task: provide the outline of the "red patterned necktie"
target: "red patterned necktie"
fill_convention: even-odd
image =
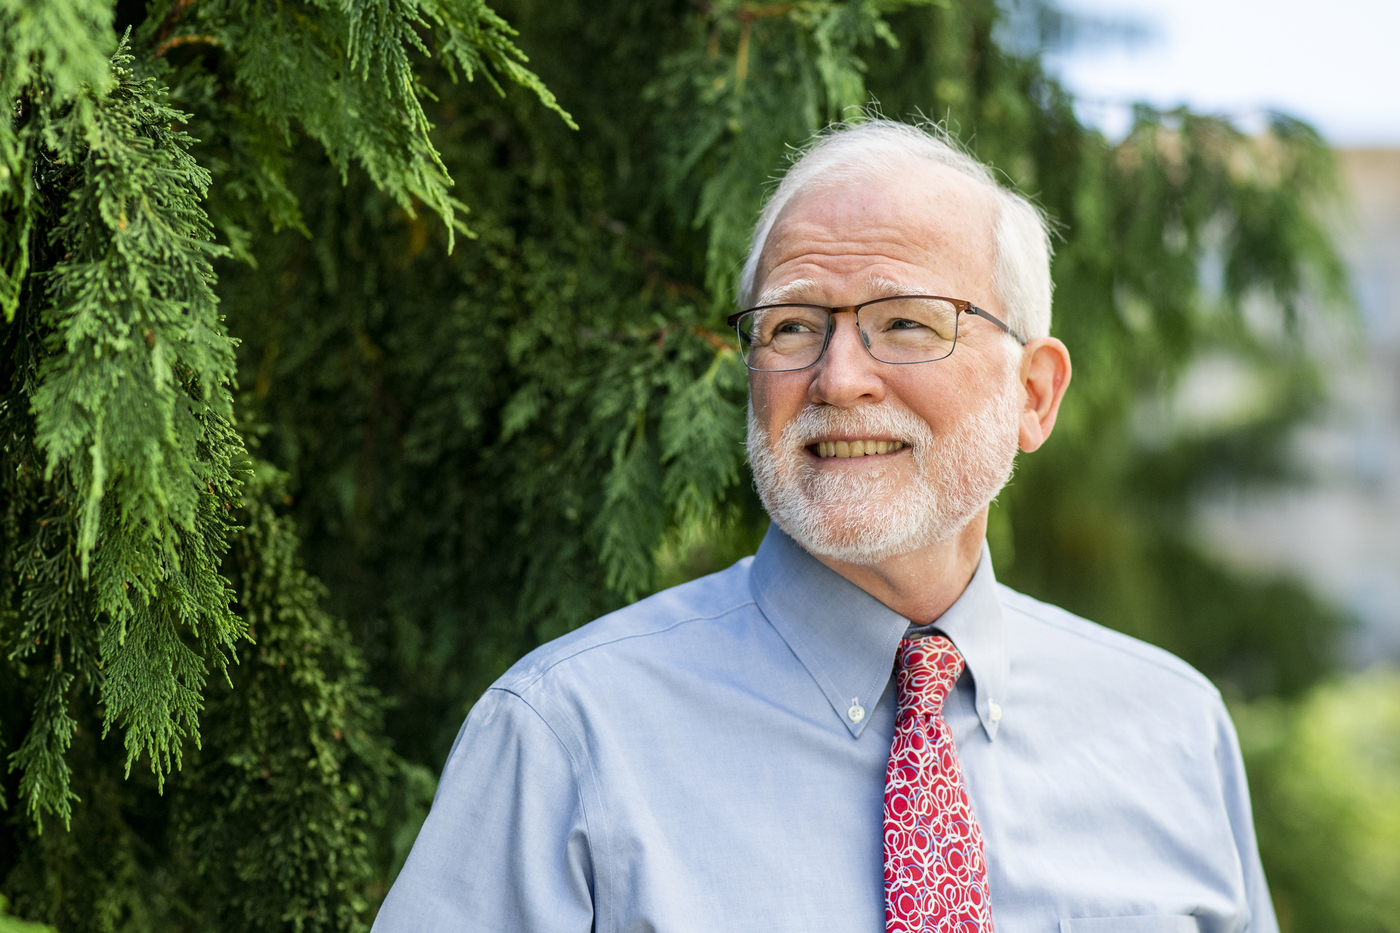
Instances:
[[[956,749],[941,709],[965,665],[953,642],[942,636],[903,640],[897,654],[897,720],[887,772],[884,825],[886,931],[895,933],[993,933],[983,841],[965,789]]]

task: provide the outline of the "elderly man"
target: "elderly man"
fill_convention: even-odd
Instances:
[[[378,931],[738,931],[1146,933],[1276,931],[1253,835],[1245,780],[1231,723],[1211,683],[1170,655],[997,585],[984,539],[989,503],[1009,478],[1017,450],[1033,452],[1048,438],[1071,373],[1067,349],[1049,334],[1049,248],[1043,216],[937,133],[877,120],[825,134],[791,168],[763,212],[744,273],[736,325],[750,377],[749,460],[773,524],[757,555],[725,571],[651,597],[531,652],[475,705],[447,762],[432,811],[375,924]]]

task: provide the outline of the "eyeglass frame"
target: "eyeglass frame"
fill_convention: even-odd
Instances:
[[[728,326],[735,330],[742,348],[746,338],[738,328],[739,322],[744,315],[774,308],[803,308],[826,311],[829,317],[822,347],[812,362],[798,368],[777,370],[755,369],[741,352],[747,369],[756,372],[795,372],[804,370],[820,362],[828,348],[835,329],[830,320],[835,314],[849,312],[855,314],[859,332],[859,310],[872,305],[895,300],[924,299],[943,301],[953,305],[956,311],[953,342],[946,355],[928,360],[898,362],[881,360],[873,354],[862,331],[862,344],[873,360],[890,365],[914,365],[940,361],[952,355],[960,332],[959,322],[961,314],[966,313],[988,320],[1016,339],[1023,348],[1028,345],[1028,339],[995,316],[968,301],[941,296],[923,295],[896,295],[874,299],[852,306],[832,307],[801,303],[783,302],[758,306],[736,312],[727,318]]]

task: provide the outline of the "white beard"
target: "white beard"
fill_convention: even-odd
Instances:
[[[927,423],[902,404],[890,401],[848,409],[826,405],[806,408],[784,426],[776,446],[749,406],[747,449],[759,494],[771,518],[791,537],[812,554],[867,567],[957,536],[1010,479],[1018,446],[1018,425],[1023,403],[1016,379],[1017,368],[1010,368],[1001,392],[981,410],[944,435],[935,435]],[[834,432],[854,436],[898,438],[908,444],[916,467],[916,476],[904,480],[892,469],[864,471],[859,475],[817,467],[803,448]]]

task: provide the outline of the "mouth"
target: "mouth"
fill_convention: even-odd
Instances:
[[[892,454],[902,449],[907,445],[902,441],[862,439],[849,441],[845,440],[819,441],[807,446],[807,450],[819,458],[846,458]]]

